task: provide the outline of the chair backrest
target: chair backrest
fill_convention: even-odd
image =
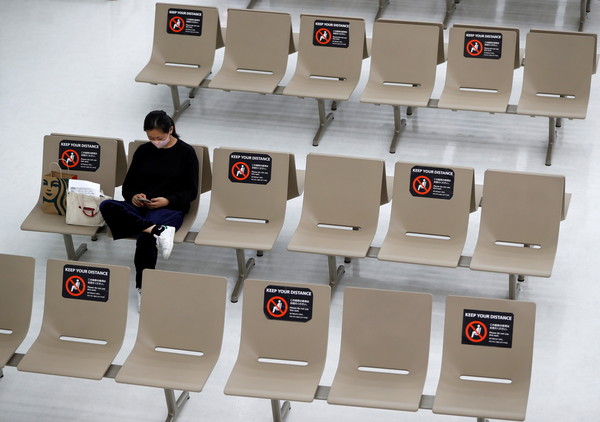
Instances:
[[[596,56],[597,34],[576,32],[535,30],[531,30],[527,35],[525,51],[525,64],[521,97],[527,96],[532,97],[541,104],[554,105],[561,116],[562,109],[577,109],[581,111],[578,117],[585,118],[590,95],[591,79],[596,69]]]
[[[56,341],[62,336],[108,342],[102,347],[106,353],[117,353],[121,347],[125,333],[129,285],[129,268],[113,265],[62,260],[48,260],[47,264],[44,309],[42,325],[38,339],[45,338]],[[53,358],[48,356],[48,361]]]
[[[472,407],[484,409],[488,406],[503,409],[504,414],[522,411],[521,418],[505,417],[501,419],[524,420],[525,410],[521,403],[526,405],[529,392],[534,340],[536,306],[534,303],[510,300],[488,299],[448,296],[446,301],[443,351],[438,394],[442,386],[445,391],[443,399],[441,395],[436,394],[433,411],[438,413],[435,406],[459,408],[453,401],[464,395],[466,388],[487,392],[487,394],[478,394],[475,402],[467,397],[462,397],[462,401],[472,402]],[[496,382],[500,380],[510,380],[510,384]],[[451,414],[462,414],[459,409]]]
[[[449,236],[447,242],[464,244],[467,232],[469,213],[476,210],[473,168],[401,162],[397,162],[395,166],[392,208],[390,220],[390,231],[398,236],[409,234],[439,236]]]
[[[310,153],[307,157],[306,166],[305,187],[301,220],[300,225],[316,226],[320,224],[336,226],[343,226],[374,234],[377,226],[380,205],[388,202],[385,169],[385,163],[381,160]]]
[[[369,81],[395,86],[402,86],[406,89],[412,89],[432,91],[435,83],[436,65],[445,62],[444,52],[443,25],[439,23],[390,20],[380,19],[374,23]]]
[[[487,170],[484,177],[483,194],[480,228],[477,249],[480,242],[485,244],[492,245],[502,242],[516,246],[531,245],[526,251],[540,259],[546,258],[553,261],[556,253],[561,218],[563,213],[565,190],[565,177],[560,175],[554,175],[523,172],[495,170]],[[514,246],[507,245],[497,247],[510,248]]]
[[[155,350],[157,348],[173,349],[178,351],[197,352],[203,353],[202,359],[208,365],[214,365],[218,359],[222,345],[227,287],[227,279],[223,277],[154,270],[144,270],[143,281],[144,286],[137,339],[132,354],[138,348]]]
[[[164,64],[169,63],[183,65],[196,65],[202,68],[210,69],[214,62],[215,50],[223,46],[223,42],[218,9],[214,7],[175,4],[157,3],[155,15],[154,37],[151,61]]]
[[[327,350],[331,288],[327,285],[321,285],[255,280],[245,280],[240,347],[238,359],[255,360],[261,358],[305,362],[310,366],[324,367]]]
[[[265,220],[267,224],[282,225],[285,217],[286,202],[294,188],[290,181],[289,171],[295,171],[293,154],[278,152],[228,148],[218,148],[213,151],[213,176],[211,200],[209,214],[221,218],[237,218],[255,220]]]
[[[223,67],[239,71],[247,71],[270,72],[282,79],[287,69],[288,55],[296,51],[292,34],[292,26],[291,17],[288,13],[243,9],[228,9],[227,26],[227,39],[224,56]]]
[[[362,59],[368,57],[364,18],[337,17],[302,14],[300,20],[300,35],[298,49],[298,59],[295,75],[307,77],[317,77],[334,78],[357,83],[359,79],[362,65]]]
[[[116,186],[121,186],[125,178],[127,170],[127,159],[125,151],[124,143],[122,139],[109,138],[103,137],[96,137],[84,135],[66,134],[53,132],[51,135],[65,138],[86,139],[96,139],[117,140],[117,147],[116,182]]]
[[[0,368],[4,367],[26,336],[29,328],[32,310],[35,264],[34,258],[22,256],[0,254],[0,267],[2,271],[0,275]]]
[[[344,368],[355,373],[405,371],[409,373],[397,374],[397,382],[412,387],[409,391],[413,392],[415,408],[417,410],[425,382],[428,364],[431,326],[432,300],[431,294],[347,287],[344,291],[343,318],[339,365],[338,371]],[[357,381],[355,389],[357,394],[366,386]],[[365,376],[361,381],[375,380]]]
[[[513,71],[520,66],[519,51],[519,30],[514,28],[455,25],[449,31],[449,46],[445,88],[452,88],[458,90],[484,90],[510,96],[513,79]]]
[[[44,143],[42,163],[42,176],[51,171],[62,171],[77,175],[79,179],[99,183],[105,195],[113,197],[116,186],[121,185],[124,178],[122,166],[125,161],[123,143],[121,139],[71,135],[53,134],[44,137]],[[38,203],[42,205],[43,191],[41,189]]]

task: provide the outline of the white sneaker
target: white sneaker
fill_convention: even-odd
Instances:
[[[137,297],[138,313],[140,313],[141,305],[141,288],[136,288],[137,293]]]
[[[165,260],[169,259],[170,255],[172,251],[174,242],[175,228],[171,226],[163,226],[165,228],[160,235],[154,235],[157,240],[157,246]]]

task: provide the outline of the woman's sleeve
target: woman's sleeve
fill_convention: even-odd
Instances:
[[[131,164],[128,169],[125,179],[122,186],[122,193],[123,197],[126,202],[131,202],[134,194],[139,193],[139,165],[140,161],[138,151],[139,153],[139,148],[134,154]]]
[[[185,159],[184,170],[182,175],[182,179],[180,185],[182,187],[171,195],[167,196],[167,198],[172,206],[178,208],[187,208],[190,204],[198,196],[199,182],[198,178],[199,170],[199,163],[194,149],[190,146],[191,153],[186,154]]]

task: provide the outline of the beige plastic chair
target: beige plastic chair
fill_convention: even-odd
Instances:
[[[518,114],[549,117],[549,141],[546,161],[546,165],[551,165],[552,151],[555,140],[555,127],[560,124],[556,118],[582,119],[586,117],[589,100],[592,75],[596,72],[596,59],[597,33],[587,33],[558,31],[532,30],[527,34],[526,51],[526,60],[524,70],[523,85],[517,109]]]
[[[195,200],[191,202],[189,211],[185,216],[181,227],[175,234],[174,243],[181,243],[185,241],[197,216],[199,207],[200,198],[201,194],[211,190],[212,176],[210,164],[210,160],[208,147],[200,145],[191,145],[195,150],[199,165],[199,193]],[[140,145],[149,141],[137,140],[130,143],[128,149],[128,162],[130,165],[135,152]]]
[[[214,7],[206,7],[191,5],[156,3],[153,47],[150,61],[135,78],[136,82],[168,85],[171,91],[174,109],[173,120],[177,120],[180,114],[191,105],[188,99],[182,103],[179,96],[178,86],[191,87],[190,98],[194,97],[196,91],[204,79],[210,74],[214,62],[215,50],[224,46],[218,9]],[[181,22],[172,21],[177,16],[176,11],[195,12],[202,12],[202,18],[200,35],[189,35],[184,32],[188,31],[181,24],[175,29],[181,32],[168,33],[171,21],[174,26]],[[187,26],[192,29],[192,24]]]
[[[348,100],[359,82],[363,59],[368,57],[364,20],[360,18],[336,17],[302,14],[300,20],[301,24],[298,51],[298,58],[295,73],[283,91],[284,95],[313,98],[318,101],[320,126],[313,140],[313,145],[317,146],[324,131],[333,118],[333,113],[326,114],[324,100],[344,101]],[[339,24],[349,24],[349,38],[347,47],[338,47],[327,45],[313,45],[313,41],[316,37],[315,30],[317,21],[331,22]],[[325,35],[330,38],[334,35]]]
[[[511,94],[514,70],[520,66],[519,32],[518,28],[454,25],[449,31],[449,47],[445,86],[438,103],[439,108],[458,110],[465,110],[503,113],[507,111],[508,103]],[[502,40],[500,58],[483,58],[485,51],[477,57],[464,57],[466,51],[465,34],[472,32],[490,34],[501,34]]]
[[[253,92],[265,94],[273,93],[284,76],[287,68],[288,55],[296,51],[292,34],[292,27],[291,16],[287,13],[239,9],[229,9],[227,21],[227,43],[222,67],[209,84],[209,88]]]
[[[103,264],[85,263],[60,260],[49,260],[47,264],[44,312],[41,330],[37,338],[17,367],[19,371],[101,380],[122,346],[125,333],[130,270],[126,267]],[[102,295],[102,288],[106,288],[107,301],[81,299],[88,295]],[[92,274],[96,272],[109,272],[107,285],[98,284],[96,280],[105,276]],[[64,270],[75,267],[88,272],[87,276],[77,272],[69,272]],[[70,279],[74,276],[81,276],[85,282],[84,286],[76,279]],[[74,293],[73,297],[62,297],[67,290]]]
[[[300,193],[297,180],[294,155],[288,153],[226,148],[216,148],[213,153],[213,162],[214,174],[209,213],[195,240],[196,245],[227,247],[236,249],[239,276],[231,298],[236,303],[244,282],[255,263],[253,258],[245,260],[245,249],[253,249],[261,252],[271,250],[283,226],[287,200],[297,197]],[[239,155],[270,159],[270,181],[265,184],[257,183],[233,182],[231,173],[238,162],[246,163],[253,172],[252,165],[242,159],[232,159]],[[251,173],[249,177],[255,177]]]
[[[9,361],[28,333],[31,318],[32,310],[35,264],[34,258],[30,257],[4,254],[0,254],[0,267],[2,271],[0,275],[0,377],[2,377],[2,369]]]
[[[335,404],[385,409],[412,411],[418,411],[425,383],[429,356],[429,343],[431,327],[432,295],[428,294],[357,288],[345,288],[344,294],[342,334],[339,365],[328,398],[328,403]]]
[[[530,385],[534,339],[536,304],[528,302],[448,296],[446,302],[443,351],[440,377],[432,409],[434,413],[472,417],[477,417],[479,422],[484,422],[486,418],[521,421],[525,419]],[[498,329],[497,324],[506,326],[507,322],[502,320],[493,327],[487,321],[477,317],[465,319],[467,311],[491,315],[512,314],[512,347],[495,347],[485,343],[492,340],[492,336],[501,333],[498,342],[507,343],[505,334]],[[480,334],[476,334],[474,329],[478,324],[482,329]],[[466,340],[467,332],[470,332],[474,341]]]
[[[281,422],[286,416],[290,408],[289,401],[313,402],[326,361],[331,291],[330,286],[247,279],[245,283],[245,295],[243,303],[241,335],[239,354],[224,391],[228,395],[271,399],[274,422]],[[273,302],[267,294],[267,288],[273,288],[279,296],[279,289],[310,291],[312,295],[312,318],[307,321],[268,319],[266,315],[277,302]],[[289,316],[300,307],[310,308],[309,304],[291,306],[291,300],[283,298],[287,303],[278,307]],[[286,400],[282,407],[278,406],[280,400]]]
[[[201,392],[219,357],[223,336],[227,280],[223,277],[189,274],[155,270],[146,270],[143,275],[144,291],[141,308],[138,332],[135,345],[116,377],[116,382],[153,387],[164,388],[166,397],[169,417],[175,419],[189,397],[189,391]],[[175,399],[174,390],[184,390],[179,398]]]
[[[288,250],[292,251],[328,255],[330,285],[337,283],[345,271],[343,265],[336,269],[336,256],[351,258],[362,258],[366,256],[377,229],[380,205],[389,202],[385,170],[385,163],[381,160],[318,154],[311,153],[307,156],[304,197],[300,222],[288,246]]]
[[[400,106],[408,106],[407,113],[412,114],[412,107],[427,107],[435,84],[437,65],[445,61],[444,52],[443,29],[440,23],[387,20],[379,20],[374,25],[369,80],[360,98],[360,102],[367,103],[392,105],[394,113],[395,131],[390,147],[390,153],[395,153],[397,143],[400,133],[406,122],[400,118]]]
[[[479,234],[470,267],[474,270],[488,271],[509,274],[510,298],[517,298],[516,274],[550,278],[556,253],[559,234],[560,222],[563,216],[565,197],[565,176],[511,171],[487,170],[484,179],[482,208]]]
[[[72,235],[79,235],[93,237],[99,231],[98,227],[67,225],[65,221],[65,216],[46,214],[42,211],[42,207],[44,191],[42,184],[42,176],[51,170],[58,171],[58,166],[51,163],[57,163],[61,161],[60,146],[61,142],[66,141],[80,143],[88,146],[97,144],[99,152],[99,166],[96,171],[69,169],[62,170],[72,174],[77,174],[79,179],[95,182],[100,184],[104,193],[109,196],[114,197],[115,187],[120,186],[124,179],[126,158],[122,139],[62,134],[52,134],[44,137],[44,144],[42,162],[42,172],[40,178],[40,194],[36,204],[21,225],[21,230],[62,234],[64,241],[68,259],[77,261],[87,249],[87,244],[82,244],[75,250]],[[90,150],[89,148],[85,148],[80,151]]]
[[[378,255],[378,260],[401,262],[457,268],[466,239],[470,212],[474,212],[477,208],[474,184],[474,169],[465,167],[397,162],[395,167],[393,200],[389,229]],[[419,183],[421,177],[426,177],[433,184],[427,196],[434,193],[434,197],[421,196],[412,189],[416,194],[411,193],[411,183]],[[423,169],[448,173],[453,175],[436,175],[432,173],[424,174]],[[452,187],[452,194],[449,199],[450,193],[448,187]]]

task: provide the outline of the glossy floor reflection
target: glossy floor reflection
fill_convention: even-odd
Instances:
[[[484,170],[490,168],[564,174],[573,199],[567,220],[562,223],[559,247],[552,279],[530,278],[520,297],[538,304],[533,373],[527,421],[584,421],[597,419],[600,357],[600,321],[596,316],[600,288],[597,282],[595,243],[600,234],[597,218],[600,200],[600,152],[594,141],[600,130],[600,89],[595,75],[587,120],[565,122],[560,130],[552,167],[544,166],[547,137],[547,119],[420,108],[409,120],[395,155],[387,152],[393,130],[392,107],[359,104],[358,97],[367,80],[369,60],[364,60],[362,80],[349,102],[341,105],[319,148],[310,146],[318,120],[315,100],[201,90],[178,122],[177,130],[188,143],[295,152],[298,166],[303,169],[306,153],[315,152],[383,158],[391,175],[396,159],[475,167],[477,183],[482,183]],[[34,307],[31,330],[19,351],[25,352],[38,334],[42,315],[46,259],[65,257],[63,241],[58,235],[20,231],[19,226],[38,197],[43,136],[53,132],[119,137],[127,142],[144,138],[142,119],[150,109],[172,110],[169,88],[133,82],[135,77],[148,60],[152,42],[154,2],[146,0],[23,0],[0,3],[0,59],[1,167],[0,252],[33,256],[37,262]],[[0,382],[0,421],[144,421],[163,420],[166,411],[162,390],[118,384],[108,379],[97,382],[19,372],[7,367]],[[425,394],[435,394],[440,365],[445,296],[450,294],[503,298],[507,295],[506,275],[390,263],[368,259],[352,262],[339,288],[333,293],[329,354],[322,384],[330,385],[337,365],[343,292],[346,285],[433,293],[434,307],[430,362]],[[271,415],[268,401],[225,396],[222,391],[237,355],[242,301],[236,305],[228,302],[223,353],[203,392],[192,395],[180,421],[270,421]],[[530,28],[576,30],[579,22],[579,0],[462,0],[451,22],[520,27],[522,44]],[[302,200],[290,200],[285,225],[273,251],[258,259],[251,277],[270,280],[327,283],[327,260],[323,256],[287,252],[286,247],[298,222]],[[445,421],[466,420],[420,411],[415,414],[334,406],[319,401],[309,404],[294,403],[288,421],[369,420]],[[161,269],[228,276],[231,290],[237,274],[234,251],[188,244],[176,246],[171,260],[158,262]],[[365,17],[369,35],[378,4],[377,0],[259,0],[256,8],[291,12],[296,32],[301,12]],[[383,17],[393,19],[442,21],[445,13],[444,0],[392,0]],[[104,237],[91,243],[83,260],[132,266],[134,242],[113,242]],[[115,363],[122,363],[134,344],[138,316],[132,284],[126,342]],[[218,6],[225,25],[228,7],[246,7],[247,0],[189,2]],[[585,31],[597,32],[600,25],[600,4],[593,0]],[[473,254],[480,213],[472,214],[465,255]],[[373,244],[380,245],[385,235],[390,205],[382,207],[381,224]],[[209,194],[202,198],[195,230],[203,223],[208,209]],[[511,104],[518,100],[523,70],[516,72]],[[443,85],[444,65],[440,65],[434,96],[438,99]],[[292,76],[296,58],[292,55],[283,84]],[[214,71],[218,70],[224,52],[218,51]]]

